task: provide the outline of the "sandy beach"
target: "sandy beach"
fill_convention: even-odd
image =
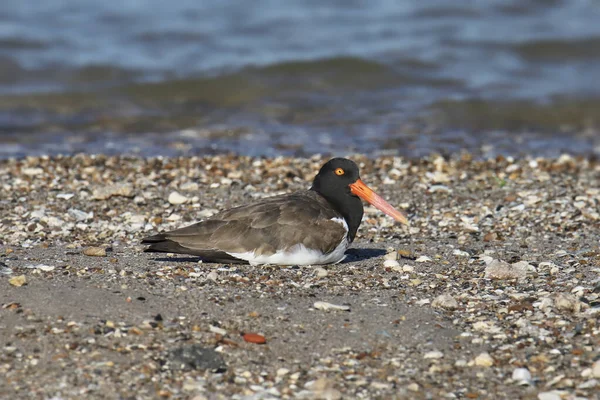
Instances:
[[[412,226],[402,227],[372,207],[366,207],[364,220],[345,261],[331,266],[287,267],[209,264],[192,257],[143,253],[139,240],[149,234],[190,224],[220,210],[268,196],[306,188],[325,159],[317,155],[309,159],[221,156],[190,158],[152,158],[88,156],[0,160],[0,398],[11,399],[369,399],[595,399],[600,389],[600,163],[586,158],[474,160],[466,154],[447,159],[433,156],[421,159],[350,157],[360,164],[362,179],[390,203],[407,212]],[[249,332],[263,336],[266,344],[247,342]]]

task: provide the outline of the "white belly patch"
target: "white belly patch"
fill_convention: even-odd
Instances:
[[[268,264],[275,265],[312,265],[333,264],[338,263],[345,258],[345,252],[349,245],[347,235],[344,235],[343,239],[332,252],[325,254],[318,250],[310,249],[306,248],[303,244],[298,244],[293,246],[287,250],[283,251],[279,251],[270,255],[255,255],[254,251],[239,253],[226,253],[236,258],[247,261],[252,265]],[[332,220],[343,225],[347,234],[348,228],[346,223],[343,218],[332,218]]]

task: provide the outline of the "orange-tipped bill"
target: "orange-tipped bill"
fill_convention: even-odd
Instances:
[[[368,202],[381,211],[395,219],[397,221],[406,225],[410,225],[405,214],[397,210],[366,185],[359,178],[357,181],[349,185],[353,194]]]

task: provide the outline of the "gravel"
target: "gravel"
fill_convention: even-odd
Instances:
[[[211,264],[186,255],[143,254],[139,240],[152,233],[182,226],[224,209],[276,194],[306,188],[325,159],[256,158],[225,156],[198,158],[151,158],[88,156],[0,160],[0,360],[0,393],[11,398],[160,398],[185,399],[397,398],[594,399],[600,389],[600,166],[596,161],[571,157],[474,160],[465,153],[448,159],[437,157],[419,159],[351,157],[361,165],[362,179],[382,196],[409,214],[412,226],[405,228],[368,206],[356,240],[343,263],[318,267],[284,267]]]

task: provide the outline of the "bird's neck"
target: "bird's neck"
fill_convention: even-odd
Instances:
[[[357,232],[359,226],[362,220],[363,212],[363,207],[360,199],[356,199],[359,207],[354,208],[351,212],[346,212],[342,210],[338,210],[342,215],[346,222],[348,226],[348,238],[350,242],[353,242]]]
[[[356,235],[359,226],[362,220],[364,210],[363,207],[362,202],[358,197],[352,196],[347,196],[340,198],[329,198],[313,188],[310,189],[315,191],[320,195],[343,217],[348,227],[348,232],[347,234],[349,242],[353,241]]]

